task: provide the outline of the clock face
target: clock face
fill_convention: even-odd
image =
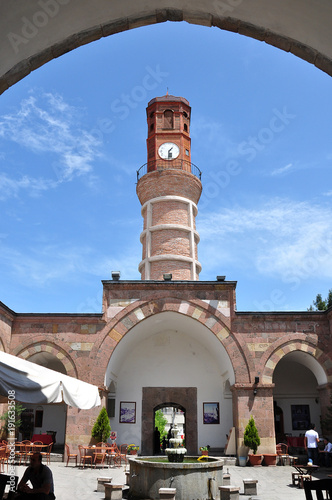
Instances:
[[[169,160],[176,159],[179,155],[180,151],[178,146],[174,143],[168,142],[161,144],[158,150],[159,155],[162,159]]]

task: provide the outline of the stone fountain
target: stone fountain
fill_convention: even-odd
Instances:
[[[184,455],[187,453],[187,449],[179,446],[182,444],[182,439],[179,435],[179,430],[177,426],[177,424],[175,424],[173,428],[171,430],[172,438],[169,439],[169,443],[173,446],[170,448],[166,448],[165,452],[168,457],[169,462],[183,462]]]
[[[176,488],[175,500],[191,500],[196,497],[202,500],[207,500],[218,496],[218,486],[223,485],[223,468],[224,462],[223,458],[208,457],[202,462],[197,459],[200,457],[185,457],[187,449],[181,446],[182,440],[179,436],[179,430],[175,424],[171,432],[173,437],[169,440],[172,447],[165,449],[168,460],[164,457],[151,457],[129,458],[130,469],[128,481],[129,489],[128,496],[128,500],[151,499],[159,498],[159,488]]]

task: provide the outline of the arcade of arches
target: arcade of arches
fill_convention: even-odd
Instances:
[[[261,439],[260,452],[274,452],[276,436],[302,434],[309,420],[314,420],[320,432],[320,420],[330,402],[332,375],[332,311],[314,312],[253,313],[236,311],[235,282],[187,282],[103,281],[103,308],[101,314],[20,314],[0,302],[0,349],[23,357],[103,387],[104,403],[108,409],[112,429],[117,432],[119,443],[137,443],[143,453],[152,453],[154,409],[171,403],[184,409],[186,416],[186,446],[190,453],[197,453],[199,447],[208,444],[218,450],[224,447],[230,427],[235,428],[238,451],[241,447],[244,429],[250,415],[254,415]],[[93,40],[140,26],[167,21],[183,21],[230,30],[256,38],[299,56],[332,75],[332,35],[330,27],[332,3],[327,0],[287,0],[197,1],[175,1],[131,0],[117,3],[101,2],[97,4],[88,0],[34,0],[28,3],[18,2],[13,13],[3,2],[0,7],[0,93],[48,61]],[[57,423],[47,409],[28,406],[34,417],[32,433],[57,431],[57,442],[62,446],[65,440],[74,450],[77,444],[90,442],[92,425],[100,409],[85,411],[59,406]],[[204,420],[204,403],[213,403],[218,410],[218,419],[212,425]],[[122,421],[122,409],[130,409],[130,419]]]
[[[137,443],[142,453],[149,454],[153,452],[153,437],[154,415],[156,408],[174,405],[183,409],[185,416],[186,446],[190,453],[197,453],[200,446],[209,444],[218,451],[224,448],[230,428],[235,427],[238,450],[241,449],[244,428],[251,414],[255,417],[261,438],[261,452],[273,451],[277,436],[288,434],[295,436],[302,434],[309,420],[314,420],[320,432],[320,421],[330,400],[332,369],[331,349],[332,311],[293,313],[237,313],[235,306],[235,282],[184,282],[104,281],[103,313],[75,315],[17,314],[1,304],[1,330],[4,349],[58,370],[64,370],[83,380],[104,387],[104,403],[108,408],[112,430],[117,431],[118,443]],[[61,407],[61,428],[55,428],[45,408],[42,428],[33,429],[34,433],[57,430],[58,444],[65,440],[73,447],[80,443],[90,442],[92,424],[100,409],[85,411]],[[219,421],[212,425],[204,422],[204,403],[216,403],[219,411]],[[121,410],[127,406],[133,411],[129,421],[121,421]]]

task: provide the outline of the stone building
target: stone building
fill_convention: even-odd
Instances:
[[[298,436],[304,433],[310,421],[315,421],[320,432],[320,420],[330,402],[332,374],[332,310],[321,312],[241,312],[236,310],[236,283],[219,276],[213,281],[199,281],[200,264],[197,252],[199,237],[195,224],[201,190],[200,169],[191,163],[190,138],[191,109],[188,100],[168,95],[150,100],[147,109],[147,163],[138,172],[137,193],[142,206],[143,230],[141,234],[142,258],[139,267],[142,280],[124,282],[116,271],[110,280],[103,281],[102,314],[18,314],[0,302],[0,349],[102,387],[112,429],[117,432],[117,443],[134,443],[139,445],[142,454],[153,454],[154,412],[161,408],[172,407],[183,411],[186,445],[189,454],[197,454],[199,447],[207,444],[219,450],[225,446],[227,434],[234,426],[238,453],[240,453],[244,430],[250,415],[254,416],[261,439],[260,452],[274,452],[276,439],[287,434]],[[91,427],[100,409],[82,411],[61,404],[38,407],[25,405],[34,418],[36,411],[43,411],[43,419],[37,423],[33,417],[31,432],[57,431],[57,443],[67,443],[73,446],[90,442]]]

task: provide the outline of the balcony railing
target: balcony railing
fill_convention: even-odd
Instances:
[[[172,170],[181,170],[189,172],[194,175],[201,180],[202,173],[198,167],[194,164],[185,160],[179,159],[181,160],[170,160],[172,161],[164,160],[156,160],[150,161],[140,167],[137,171],[137,181],[139,181],[142,177],[148,173],[155,171]]]

